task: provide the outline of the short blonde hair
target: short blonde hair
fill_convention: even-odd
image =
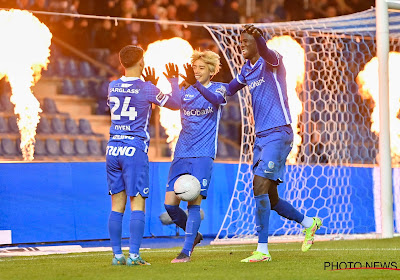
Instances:
[[[196,61],[200,59],[207,65],[210,72],[214,73],[215,76],[220,70],[220,56],[216,53],[212,51],[208,50],[202,51],[194,50],[194,51],[191,57],[191,64],[193,65],[195,61]]]

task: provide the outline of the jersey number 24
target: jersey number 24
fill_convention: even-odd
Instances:
[[[137,112],[134,107],[129,107],[131,97],[125,97],[123,103],[122,109],[119,115],[115,113],[118,109],[120,107],[121,103],[119,98],[115,96],[113,96],[109,98],[109,102],[114,104],[111,109],[111,119],[114,120],[120,120],[122,115],[123,116],[129,117],[129,120],[135,120],[137,116]]]

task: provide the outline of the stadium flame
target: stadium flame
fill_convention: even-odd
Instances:
[[[15,106],[13,112],[17,115],[18,125],[21,136],[21,142],[20,146],[24,160],[29,161],[33,160],[36,129],[40,119],[39,114],[42,110],[38,101],[32,93],[31,88],[40,78],[40,74],[42,69],[47,67],[52,35],[46,25],[42,23],[30,13],[26,11],[14,10],[6,11],[2,10],[0,13],[0,37],[3,41],[0,45],[0,78],[5,76],[9,82],[12,90],[11,101]]]
[[[180,73],[185,73],[183,65],[190,62],[190,58],[194,50],[188,42],[180,38],[172,38],[172,39],[157,41],[149,45],[144,56],[145,66],[155,67],[156,76],[160,78],[157,85],[163,93],[167,93],[171,92],[171,85],[163,74],[165,71],[165,65],[171,62],[177,64]],[[180,110],[175,111],[165,108],[160,108],[160,123],[165,129],[168,136],[167,141],[169,144],[172,151],[174,151],[179,135],[181,129]]]
[[[390,122],[390,138],[391,146],[392,162],[395,163],[400,161],[400,81],[397,76],[400,71],[400,53],[396,52],[389,52],[389,96],[390,104],[389,102]],[[377,57],[374,57],[365,65],[364,70],[359,73],[356,80],[359,86],[359,91],[363,98],[368,99],[372,99],[374,102],[371,118],[371,131],[378,135],[380,130],[379,115],[379,79],[377,79],[378,75],[378,61]]]
[[[302,140],[299,134],[298,123],[298,118],[303,111],[303,107],[302,103],[299,99],[298,94],[301,90],[304,79],[305,71],[305,53],[303,48],[293,39],[289,36],[277,36],[267,42],[268,47],[280,53],[283,57],[283,62],[285,66],[286,72],[287,93],[289,102],[289,106],[292,119],[292,128],[294,132],[294,140],[293,147],[288,157],[288,162],[292,164],[296,163],[296,158],[299,151],[299,146]]]

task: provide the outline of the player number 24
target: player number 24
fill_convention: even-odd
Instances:
[[[113,96],[109,98],[110,103],[114,103],[114,104],[111,109],[111,119],[114,120],[120,120],[122,115],[123,116],[129,117],[129,120],[135,120],[137,116],[137,112],[134,107],[129,107],[131,97],[125,97],[123,103],[122,109],[120,114],[116,114],[115,112],[120,106],[120,99],[117,97]]]

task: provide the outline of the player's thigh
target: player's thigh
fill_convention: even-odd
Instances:
[[[121,213],[124,213],[125,209],[125,206],[127,201],[127,197],[125,191],[121,191],[121,192],[111,195],[112,208],[112,212],[113,211]]]
[[[165,195],[165,199],[164,204],[169,205],[178,205],[180,204],[180,200],[176,195],[174,191],[167,191]]]
[[[119,156],[117,155],[113,155],[111,151],[115,148],[116,150],[118,146],[118,143],[110,143],[107,147],[106,162],[106,168],[107,178],[108,190],[110,195],[119,193],[120,192],[124,190],[125,190],[124,181],[122,175],[122,169],[119,163]]]
[[[132,211],[145,211],[145,199],[147,199],[143,197],[139,194],[140,195],[130,197],[131,212]]]
[[[190,163],[187,158],[174,158],[174,159],[171,164],[168,176],[166,191],[167,193],[169,192],[173,192],[174,190],[174,185],[176,181],[181,175],[186,174],[190,174],[191,172],[191,167]]]
[[[136,196],[140,194],[143,198],[147,198],[149,194],[149,163],[147,154],[143,151],[139,149],[135,149],[134,153],[130,153],[120,157],[120,163],[122,167],[122,174],[125,185],[127,196]]]
[[[190,174],[197,178],[199,181],[201,186],[201,190],[200,195],[205,199],[207,196],[207,194],[210,183],[213,167],[213,159],[209,157],[200,157],[198,158],[193,158],[192,160],[191,167],[192,165],[192,170]]]

